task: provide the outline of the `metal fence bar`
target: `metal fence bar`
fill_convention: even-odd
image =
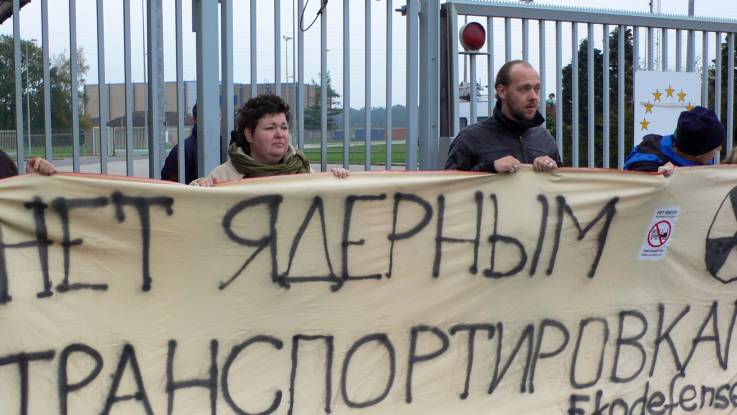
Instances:
[[[546,52],[545,20],[538,20],[539,34],[539,73],[541,81],[541,87],[539,101],[539,108],[544,120],[542,125],[546,125],[547,120],[546,101]],[[487,114],[491,115],[491,111]]]
[[[51,137],[51,106],[50,99],[51,95],[50,82],[50,67],[48,25],[48,0],[42,0],[41,5],[42,33],[43,72],[44,110],[44,130],[45,156],[47,160],[53,160],[53,151]]]
[[[371,26],[371,0],[365,0],[365,89],[365,106],[364,123],[365,127],[364,148],[364,170],[371,171],[371,147],[372,143],[371,124],[371,34],[370,30]],[[412,19],[413,15],[408,14],[408,20]]]
[[[463,59],[463,81],[464,83],[468,81],[468,65],[469,55],[465,54],[462,55]],[[468,15],[464,16],[464,26],[468,24]]]
[[[714,91],[714,110],[717,117],[721,119],[721,97],[722,75],[722,65],[721,42],[722,39],[721,32],[715,32],[715,68]]]
[[[676,30],[676,47],[675,60],[676,58],[675,67],[676,71],[678,72],[682,71],[682,56],[683,30]]]
[[[281,96],[281,45],[281,4],[281,0],[274,0],[274,52],[275,74],[275,95]]]
[[[646,53],[647,59],[647,71],[655,71],[654,62],[654,39],[655,35],[653,26],[652,27],[647,28],[647,49]]]
[[[529,62],[529,19],[522,19],[522,60]]]
[[[487,114],[490,118],[493,114],[494,104],[493,97],[495,93],[494,82],[495,84],[495,76],[494,71],[495,67],[494,56],[494,42],[493,17],[486,17],[487,27],[487,64],[488,68],[487,73],[487,83],[488,87],[487,102]]]
[[[709,45],[708,46],[709,34],[705,30],[702,34],[702,106],[708,107],[708,79],[709,55],[708,51]]]
[[[385,170],[392,170],[393,153],[392,155],[393,145],[393,136],[392,117],[393,113],[392,108],[392,57],[393,49],[392,45],[393,27],[393,6],[392,1],[386,1],[386,86],[386,131],[385,135],[386,139],[386,155]]]
[[[477,85],[476,78],[477,74],[476,55],[474,54],[469,54],[470,68],[470,90],[469,94],[470,106],[470,114],[469,125],[475,124],[477,121],[477,95],[476,97]]]
[[[164,115],[165,108],[164,104],[163,49],[163,27],[162,0],[152,0],[148,2],[147,26],[148,30],[147,45],[148,53],[147,57],[148,63],[148,117],[149,123],[148,127],[149,155],[149,178],[159,178],[164,151],[163,141],[164,125],[165,120]]]
[[[320,60],[321,92],[321,104],[320,106],[321,114],[321,171],[327,171],[327,156],[328,121],[327,117],[328,93],[327,68],[327,8],[324,8],[320,16],[320,37],[321,47]]]
[[[178,182],[186,184],[185,146],[184,123],[184,96],[183,73],[183,34],[182,11],[182,0],[175,0],[175,31],[176,53],[176,96],[177,118],[177,160]]]
[[[304,121],[305,117],[304,116],[304,34],[300,23],[300,27],[298,31],[298,66],[297,64],[298,77],[296,107],[296,112],[298,127],[297,131],[298,139],[298,145],[299,149],[304,149],[305,130]],[[301,16],[304,14],[304,0],[298,0],[298,15]],[[255,0],[251,1],[255,4]]]
[[[721,32],[715,32],[715,69],[714,92],[714,108],[715,114],[721,121],[721,105],[722,67],[721,40]],[[718,151],[715,156],[714,163],[719,165],[721,156]],[[708,68],[704,70],[708,73]]]
[[[97,33],[98,81],[99,114],[100,136],[100,170],[101,174],[107,174],[108,170],[108,135],[107,124],[109,117],[109,107],[108,92],[105,75],[104,30],[104,19],[103,0],[97,0]]]
[[[572,163],[573,167],[579,167],[579,85],[578,72],[579,68],[578,57],[578,48],[579,44],[578,39],[578,28],[576,22],[572,22],[572,33],[571,37],[572,45],[572,99]]]
[[[440,135],[438,127],[440,95],[438,87],[440,83],[439,66],[439,56],[440,0],[425,0],[420,3],[419,38],[419,111],[418,115],[419,151],[419,170],[433,170],[438,168],[439,156],[438,152]],[[471,82],[475,85],[477,62],[477,55],[469,55],[471,68]]]
[[[133,136],[134,132],[133,127],[133,102],[132,79],[131,48],[131,31],[130,24],[131,17],[130,4],[130,0],[124,0],[123,4],[124,36],[124,72],[125,94],[125,113],[126,135],[125,143],[126,153],[126,174],[130,176],[134,175],[134,167],[133,156],[134,140]],[[178,48],[179,52],[182,49]]]
[[[634,72],[638,71],[642,69],[640,63],[640,48],[641,44],[640,39],[640,27],[632,27],[633,33],[633,70]],[[634,97],[634,91],[633,94]]]
[[[222,103],[221,112],[220,157],[221,162],[225,162],[228,158],[227,154],[230,137],[230,133],[234,128],[234,104],[233,100],[234,94],[233,53],[233,0],[220,0],[221,4],[221,66],[222,72],[221,77]],[[280,50],[280,33],[275,33],[275,50]],[[279,74],[281,70],[277,69],[275,79],[280,90]],[[275,52],[276,60],[280,61],[280,52]]]
[[[609,168],[610,146],[610,72],[609,61],[610,57],[609,38],[610,34],[609,27],[606,23],[603,27],[603,44],[602,53],[603,61],[602,66],[603,86],[602,90],[603,100],[602,114],[603,124],[603,168]]]
[[[640,70],[639,63],[639,49],[640,45],[639,38],[639,27],[633,27],[633,81],[635,77],[638,70]],[[632,139],[633,139],[633,148],[638,141],[638,134],[635,129]],[[637,92],[635,86],[633,82],[632,89],[632,99],[637,96]]]
[[[693,72],[695,67],[695,45],[696,43],[694,30],[688,30],[687,49],[687,54],[686,71]]]
[[[419,46],[418,31],[418,18],[419,7],[418,0],[407,0],[407,50],[407,71],[406,75],[407,89],[407,96],[406,100],[407,106],[407,144],[406,169],[412,171],[417,169],[418,122],[418,70],[418,50]]]
[[[590,22],[587,26],[588,35],[587,38],[587,155],[588,167],[595,167],[595,98],[595,89],[596,89],[594,73],[594,26]]]
[[[220,127],[218,110],[219,106],[219,72],[217,66],[210,63],[218,61],[218,13],[217,2],[198,0],[196,13],[198,17],[197,34],[197,60],[203,64],[198,65],[197,78],[197,94],[198,112],[197,133],[198,139],[197,143],[198,151],[198,177],[205,177],[216,167],[220,164],[220,151],[219,140],[211,139],[220,135]]]
[[[350,156],[350,66],[350,12],[350,0],[343,0],[343,63],[342,67],[343,71],[343,168],[349,168]]]
[[[640,34],[639,27],[633,26],[633,66],[635,70],[639,70],[639,60],[640,52],[639,54],[640,38]]]
[[[250,73],[251,93],[251,97],[255,97],[258,95],[257,62],[257,40],[258,42],[257,33],[257,0],[251,0],[250,3]],[[302,14],[302,2],[300,2],[300,17]],[[299,48],[300,54],[302,51],[302,45],[300,42]],[[301,41],[302,32],[301,27],[299,32]],[[199,0],[203,2],[208,0]]]
[[[17,143],[16,152],[16,156],[19,172],[23,173],[25,165],[23,133],[23,97],[22,93],[23,89],[21,76],[22,68],[22,59],[21,44],[20,29],[19,0],[13,0],[13,31],[14,53],[15,96],[16,141]],[[25,60],[28,61],[28,56]]]
[[[451,130],[453,137],[457,136],[460,133],[458,87],[459,83],[458,70],[458,59],[454,58],[458,55],[458,31],[457,10],[452,3],[448,9],[448,17],[450,38],[449,53],[451,57],[451,83],[449,87],[448,94],[453,111]],[[505,28],[507,24],[505,20]],[[505,36],[505,43],[507,38]]]
[[[618,122],[617,157],[618,155],[617,165],[619,169],[623,169],[624,164],[625,142],[625,63],[625,38],[626,26],[620,24],[618,32],[618,93],[617,91],[618,97]]]
[[[76,0],[69,0],[69,15],[70,37],[70,62],[71,84],[71,101],[72,133],[73,147],[72,151],[73,157],[73,172],[80,172],[80,143],[79,120],[79,98],[77,93],[78,89],[78,69],[76,31]],[[22,130],[19,130],[19,134],[22,135]]]
[[[668,36],[669,31],[666,27],[661,29],[662,35],[662,48],[661,65],[662,71],[669,71],[669,49],[668,45],[669,41],[669,34]]]
[[[733,148],[734,130],[734,77],[735,67],[734,63],[735,57],[735,33],[728,33],[728,50],[727,57],[728,61],[727,66],[727,144],[727,151],[729,155]]]
[[[505,18],[505,61],[508,62],[512,60],[511,45],[511,18]]]
[[[563,150],[563,74],[562,41],[562,21],[555,21],[556,35],[556,90],[556,142],[559,154],[562,158],[564,157]]]

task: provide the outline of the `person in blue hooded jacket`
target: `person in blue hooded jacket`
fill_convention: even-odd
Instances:
[[[683,111],[678,118],[676,130],[673,134],[663,136],[655,134],[646,135],[640,144],[633,149],[625,160],[624,169],[627,170],[664,173],[667,177],[672,173],[675,167],[710,165],[714,163],[714,159],[720,150],[725,140],[726,134],[725,128],[712,110],[697,105],[689,111]]]

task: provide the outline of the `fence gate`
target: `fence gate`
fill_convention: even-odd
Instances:
[[[441,8],[440,101],[440,136],[453,138],[462,127],[461,119],[468,117],[467,123],[474,123],[481,112],[492,114],[494,102],[492,98],[496,70],[505,62],[514,59],[528,60],[540,73],[542,85],[540,111],[555,128],[555,138],[565,163],[572,166],[615,167],[622,168],[625,156],[632,147],[638,132],[627,129],[633,125],[627,119],[635,104],[631,81],[635,71],[699,71],[702,81],[701,105],[713,108],[727,128],[726,153],[732,150],[734,136],[735,54],[734,48],[737,20],[677,16],[504,2],[467,0],[445,2]],[[459,54],[459,21],[479,21],[486,29],[486,48],[478,54]],[[485,69],[489,88],[485,106],[478,105],[476,61]],[[467,101],[461,101],[459,90],[460,78],[470,77],[470,93]],[[549,93],[554,93],[555,101],[545,101]],[[581,121],[585,121],[583,140],[580,128]],[[570,61],[563,61],[564,53],[571,55]],[[616,130],[615,147],[610,143]],[[609,115],[615,112],[616,116],[611,123]],[[597,74],[601,81],[601,86],[596,85]],[[461,110],[461,106],[470,107],[470,111]],[[555,75],[547,76],[551,68]],[[596,95],[597,90],[606,92]]]

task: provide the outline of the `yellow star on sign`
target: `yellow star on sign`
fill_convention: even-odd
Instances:
[[[695,107],[689,102],[687,106],[686,107],[687,111],[690,111]]]
[[[681,89],[679,93],[677,94],[678,96],[678,101],[681,102],[685,102],[685,97],[688,95]]]
[[[654,95],[654,101],[661,101],[662,92],[661,94],[657,88],[656,91],[651,95]]]
[[[640,122],[641,126],[641,131],[648,130],[648,125],[649,127],[650,122],[648,122],[644,117],[643,120]]]
[[[669,97],[672,98],[673,96],[674,89],[669,85],[669,87],[665,90],[668,98]]]
[[[652,104],[649,102],[645,103],[644,105],[646,113],[651,113],[652,115],[653,104]]]

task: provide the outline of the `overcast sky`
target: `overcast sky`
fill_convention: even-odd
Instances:
[[[383,106],[385,101],[386,41],[386,1],[367,0],[371,11],[371,71],[365,69],[365,2],[352,0],[350,12],[351,107],[363,107],[365,99],[365,74],[371,73],[371,106]],[[109,83],[123,83],[123,8],[121,0],[104,1],[105,75]],[[258,67],[257,78],[259,82],[274,82],[274,8],[272,0],[259,0],[257,7]],[[250,83],[250,42],[249,38],[250,0],[234,0],[234,78],[237,83]],[[77,0],[77,41],[90,68],[87,83],[97,83],[97,33],[95,0]],[[342,96],[343,84],[342,0],[332,0],[327,5],[328,65],[334,87]],[[392,100],[396,104],[405,102],[405,18],[395,12],[393,16],[393,87]],[[69,53],[69,12],[67,0],[49,0],[50,47],[53,54]],[[141,0],[131,0],[132,52],[134,82],[144,79]],[[174,0],[164,0],[165,79],[175,81],[175,43]],[[305,79],[319,81],[320,61],[320,20],[305,35]],[[184,80],[195,80],[195,37],[191,30],[191,0],[183,0],[184,42]],[[737,1],[695,0],[697,16],[737,19]],[[25,39],[41,39],[40,0],[33,1],[21,11],[21,36]],[[548,84],[550,89],[554,89],[554,24],[547,24],[547,52]],[[293,36],[293,0],[281,0],[282,35]],[[293,75],[292,41],[282,41],[282,82]],[[599,8],[612,7],[612,0],[550,0],[550,4]],[[504,46],[503,24],[495,23],[496,42],[492,49],[497,57],[494,72],[503,64]],[[687,0],[662,0],[662,13],[687,15]],[[648,12],[649,0],[617,0],[617,9]],[[537,23],[530,22],[531,62],[538,67]],[[520,22],[513,24],[513,58],[521,57]],[[305,15],[305,26],[315,16],[320,0],[310,0]],[[0,25],[0,33],[12,34],[12,18]],[[569,62],[571,54],[571,43],[568,39],[564,44],[564,61]],[[485,81],[487,70],[485,62],[479,62],[478,78]],[[597,47],[601,48],[602,30],[599,26],[596,31]],[[564,40],[570,38],[570,25],[566,24],[563,31]],[[395,0],[392,9],[400,8],[406,1]],[[579,30],[579,39],[587,35],[583,25]],[[674,46],[675,36],[670,35],[670,40]],[[672,61],[676,53],[671,52]]]

